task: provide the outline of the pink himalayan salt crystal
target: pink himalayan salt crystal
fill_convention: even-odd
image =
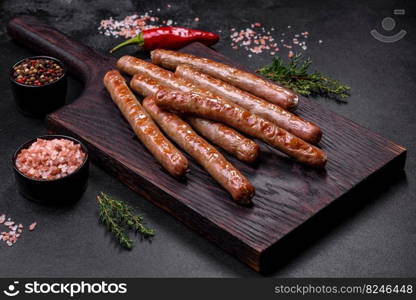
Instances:
[[[36,221],[35,223],[34,221],[33,223],[29,225],[29,231],[33,231],[37,225]]]
[[[251,24],[248,28],[237,30],[231,27],[230,31],[231,47],[235,50],[244,50],[250,52],[249,57],[253,54],[269,53],[270,55],[274,55],[280,51],[279,46],[286,48],[289,53],[291,49],[307,51],[306,40],[309,36],[309,32],[306,31],[294,34],[292,31],[285,33],[281,33],[281,36],[287,36],[286,42],[285,44],[285,39],[280,39],[279,45],[272,34],[277,29],[273,28],[268,29],[259,22],[256,22]],[[292,28],[289,24],[288,29]]]
[[[44,179],[48,180],[61,178],[70,174],[77,170],[85,160],[85,154],[81,147],[81,145],[67,139],[52,139],[54,140],[37,139],[30,147],[21,151],[16,158],[16,166],[19,171],[25,175],[37,179]]]
[[[6,221],[6,215],[4,215],[6,214],[0,215],[0,222],[3,218],[3,222],[1,222],[0,223],[7,227],[8,227],[9,231],[8,232],[6,231],[0,232],[0,241],[4,241],[8,246],[13,246],[18,240],[21,237],[23,230],[24,227],[22,223],[17,224],[9,218],[8,217]],[[29,226],[29,231],[33,231],[37,225],[37,224],[38,223],[34,222]]]

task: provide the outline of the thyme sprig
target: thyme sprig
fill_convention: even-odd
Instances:
[[[274,81],[304,96],[321,96],[343,101],[349,96],[350,87],[339,82],[323,74],[316,71],[312,73],[308,73],[308,70],[312,62],[310,58],[302,60],[302,54],[297,54],[292,57],[287,65],[286,65],[280,57],[276,56],[273,60],[271,64],[259,69],[257,72]]]
[[[133,242],[130,238],[126,231],[126,227],[133,230],[144,238],[148,238],[155,235],[155,230],[148,228],[144,224],[143,217],[134,213],[134,209],[127,204],[119,200],[113,198],[107,194],[102,192],[97,196],[97,200],[99,207],[99,219],[117,239],[122,247],[131,250],[133,246]]]

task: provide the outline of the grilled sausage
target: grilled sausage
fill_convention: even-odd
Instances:
[[[322,131],[318,126],[291,113],[272,103],[266,101],[225,82],[203,73],[188,65],[178,65],[175,72],[176,75],[187,80],[200,88],[205,89],[216,95],[231,101],[245,108],[251,112],[264,118],[274,123],[278,126],[288,131],[306,141],[313,144],[318,143],[322,135]]]
[[[104,84],[108,91],[113,101],[118,107],[133,129],[139,139],[152,154],[161,165],[171,174],[175,176],[183,176],[186,172],[188,168],[188,161],[184,155],[162,134],[157,126],[147,114],[128,87],[124,79],[118,71],[113,70],[106,73],[103,80]]]
[[[134,75],[130,82],[130,87],[136,92],[144,97],[150,96],[155,94],[161,89],[165,87],[146,75],[137,74],[135,75]]]
[[[199,121],[191,122],[192,118],[188,119],[202,135],[234,156],[241,160],[249,163],[255,161],[259,155],[260,149],[257,143],[245,137],[236,131],[224,125],[210,120]],[[146,76],[139,74],[135,74],[130,83],[131,88],[143,96],[147,96],[155,94],[160,89],[164,87],[156,81]],[[172,82],[175,87],[177,82],[173,79],[167,81]],[[178,87],[184,87],[184,85],[179,84]],[[174,75],[168,71],[167,72]]]
[[[266,120],[229,101],[225,101],[218,98],[209,98],[196,93],[187,93],[165,89],[161,89],[155,94],[156,104],[162,108],[182,113],[186,113],[224,123],[233,127],[249,135],[260,139],[297,160],[302,163],[315,167],[323,167],[327,159],[326,153],[320,149],[306,142]]]
[[[189,92],[195,89],[199,89],[195,85],[188,81],[182,78],[177,77],[173,73],[158,66],[135,57],[129,56],[122,56],[117,62],[117,67],[122,71],[132,76],[136,74],[140,74],[149,77],[158,83],[158,84],[163,85],[172,89],[176,89],[185,92]],[[197,91],[205,93],[210,96],[214,96],[211,92],[199,90]]]
[[[264,100],[222,81],[205,74],[188,65],[179,65],[176,69],[175,75],[171,72],[150,63],[131,56],[123,56],[118,60],[117,65],[122,71],[131,75],[138,74],[146,75],[168,87],[186,92],[194,91],[211,97],[218,96],[232,101],[254,113],[274,123],[280,127],[288,131],[310,143],[316,143],[320,140],[322,133],[319,127],[285,110],[278,106]]]
[[[245,176],[240,173],[233,165],[226,160],[222,154],[218,152],[215,148],[197,134],[188,124],[175,114],[161,109],[156,105],[153,96],[148,96],[143,101],[143,106],[151,116],[158,124],[166,134],[191,156],[221,185],[229,192],[234,200],[240,204],[250,204],[255,191],[254,188]]]
[[[227,82],[239,88],[249,92],[257,96],[286,109],[292,109],[296,107],[298,103],[298,96],[292,91],[264,79],[251,73],[208,59],[170,50],[156,49],[151,52],[151,58],[153,63],[174,70],[179,64],[187,64],[192,66],[198,70],[209,75]]]

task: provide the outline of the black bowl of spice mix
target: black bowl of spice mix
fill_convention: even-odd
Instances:
[[[65,66],[61,61],[55,58],[47,56],[34,56],[21,60],[11,67],[9,76],[14,96],[18,109],[25,115],[36,117],[41,117],[57,109],[65,104],[67,89],[67,79]]]

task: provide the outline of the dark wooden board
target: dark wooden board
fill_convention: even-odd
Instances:
[[[191,171],[183,182],[167,175],[139,142],[103,88],[102,79],[105,72],[115,67],[115,59],[104,56],[30,17],[19,17],[9,22],[8,31],[12,37],[41,54],[54,56],[63,60],[73,74],[80,77],[85,83],[84,92],[76,101],[49,115],[47,119],[47,125],[50,132],[67,134],[78,138],[85,142],[95,162],[137,192],[242,261],[258,271],[265,271],[278,260],[271,250],[286,236],[330,204],[367,179],[386,170],[401,170],[405,164],[406,149],[320,106],[314,101],[302,97],[297,113],[321,126],[325,135],[320,145],[328,154],[328,163],[325,170],[317,171],[298,164],[277,151],[261,143],[262,156],[256,165],[247,165],[227,155],[230,161],[247,176],[256,188],[256,195],[253,200],[254,208],[244,208],[233,203],[226,192],[201,168],[191,160]],[[193,44],[180,50],[234,65],[235,63],[218,53],[200,44]]]

